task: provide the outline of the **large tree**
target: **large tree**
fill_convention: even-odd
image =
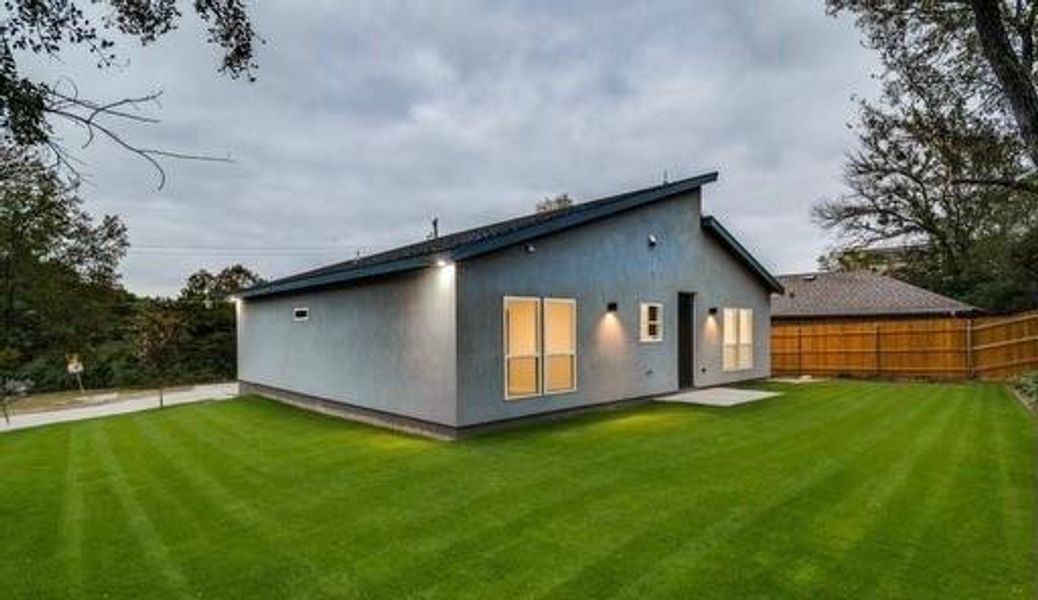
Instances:
[[[1034,176],[1038,145],[1032,146],[1025,120],[1016,109],[1020,89],[1005,84],[995,54],[982,52],[988,16],[976,12],[985,2],[925,2],[829,0],[832,13],[853,12],[870,45],[880,53],[882,92],[877,102],[861,101],[857,128],[861,141],[860,148],[849,156],[845,177],[852,193],[817,204],[813,213],[821,225],[838,230],[851,248],[893,243],[912,247],[900,274],[918,283],[994,308],[1014,308],[1038,304],[1038,297],[1026,280],[1016,247],[1024,242],[1038,224],[1038,186]],[[1020,61],[1033,65],[1034,4],[1019,2],[1010,7],[997,2],[1003,38]]]
[[[234,78],[245,77],[252,80],[255,68],[254,46],[258,39],[247,14],[244,0],[194,0],[190,3],[170,0],[5,0],[0,18],[0,143],[24,147],[42,147],[69,173],[76,175],[75,161],[54,134],[54,120],[65,120],[83,128],[89,142],[99,135],[149,161],[159,172],[161,185],[165,175],[157,159],[164,157],[202,157],[135,145],[119,133],[118,121],[155,122],[133,109],[157,100],[159,93],[146,93],[136,97],[94,99],[81,97],[73,83],[38,81],[24,75],[19,65],[19,56],[25,53],[40,54],[57,58],[77,47],[87,52],[94,58],[98,68],[105,69],[117,65],[116,39],[131,38],[146,46],[177,28],[181,21],[184,3],[204,22],[208,33],[207,42],[218,46],[222,52],[219,72]]]
[[[263,280],[246,267],[238,264],[225,268],[216,273],[203,269],[189,276],[177,300],[177,308],[183,319],[186,339],[191,348],[191,352],[184,352],[180,368],[194,379],[219,380],[234,378],[236,369],[236,313],[230,296],[246,288],[258,284]]]
[[[76,190],[30,153],[16,148],[0,147],[0,350],[28,356],[45,349],[58,353],[83,351],[100,334],[109,313],[108,306],[121,301],[124,293],[118,287],[118,265],[128,246],[127,231],[120,219],[110,214],[96,220],[83,210]]]
[[[830,14],[852,13],[870,48],[877,50],[885,70],[882,75],[887,93],[897,97],[919,86],[936,85],[969,108],[975,116],[1000,122],[1019,138],[1033,167],[1038,166],[1038,87],[1036,83],[1036,33],[1038,29],[1038,4],[1032,1],[980,0],[826,0]]]

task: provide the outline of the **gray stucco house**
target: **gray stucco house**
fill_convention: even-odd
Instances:
[[[276,280],[242,292],[238,299],[238,376],[245,389],[309,408],[450,438],[489,424],[767,376],[769,372],[770,294],[783,288],[713,217],[701,215],[701,189],[718,175],[709,174],[488,225]]]

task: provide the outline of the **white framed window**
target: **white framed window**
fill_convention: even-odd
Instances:
[[[539,395],[541,387],[541,349],[540,328],[541,304],[540,299],[535,297],[505,297],[503,310],[504,358],[504,383],[506,399],[515,399]]]
[[[571,299],[509,296],[504,298],[503,311],[504,370],[504,394],[506,400],[512,400],[575,391],[577,384],[576,361],[576,301]]]
[[[753,368],[753,335],[754,322],[752,309],[725,307],[723,318],[723,348],[722,367],[724,371],[733,371],[748,370]]]
[[[571,299],[544,298],[543,303],[543,311],[544,369],[543,378],[545,394],[551,394],[568,392],[576,390],[576,301]]]
[[[662,303],[641,303],[640,308],[640,341],[646,343],[663,342],[663,330],[662,315],[663,307]]]
[[[303,322],[309,320],[310,312],[308,307],[294,307],[293,310],[293,320],[297,322]]]

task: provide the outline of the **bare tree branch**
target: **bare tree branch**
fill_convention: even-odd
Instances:
[[[163,92],[158,91],[137,97],[129,97],[102,104],[80,99],[75,91],[71,95],[52,90],[45,111],[82,128],[86,134],[86,139],[80,148],[88,148],[99,135],[146,161],[156,172],[159,179],[158,188],[163,189],[167,178],[165,169],[159,159],[168,159],[226,163],[233,162],[230,158],[165,150],[140,146],[129,142],[110,125],[101,121],[106,118],[150,124],[158,123],[159,119],[120,110],[127,107],[137,109],[146,104],[157,103]],[[80,178],[80,170],[73,165],[72,155],[61,145],[49,139],[46,144],[49,151],[55,156],[56,164],[67,169],[76,178]]]

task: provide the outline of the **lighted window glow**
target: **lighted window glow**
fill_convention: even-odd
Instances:
[[[505,297],[504,302],[504,330],[505,380],[506,398],[515,398],[536,395],[540,392],[540,366],[541,362],[540,345],[540,299],[534,298]]]
[[[640,342],[661,342],[663,338],[662,311],[663,307],[661,303],[642,303],[640,313]]]
[[[723,337],[723,349],[722,366],[724,371],[748,370],[753,368],[753,310],[742,308],[724,308]]]
[[[520,297],[505,297],[504,302],[504,344],[505,398],[512,399],[572,391],[576,388],[576,302],[571,299]]]
[[[543,305],[544,317],[544,345],[545,367],[544,381],[545,393],[556,393],[570,391],[576,389],[576,302],[572,300],[546,298]]]

